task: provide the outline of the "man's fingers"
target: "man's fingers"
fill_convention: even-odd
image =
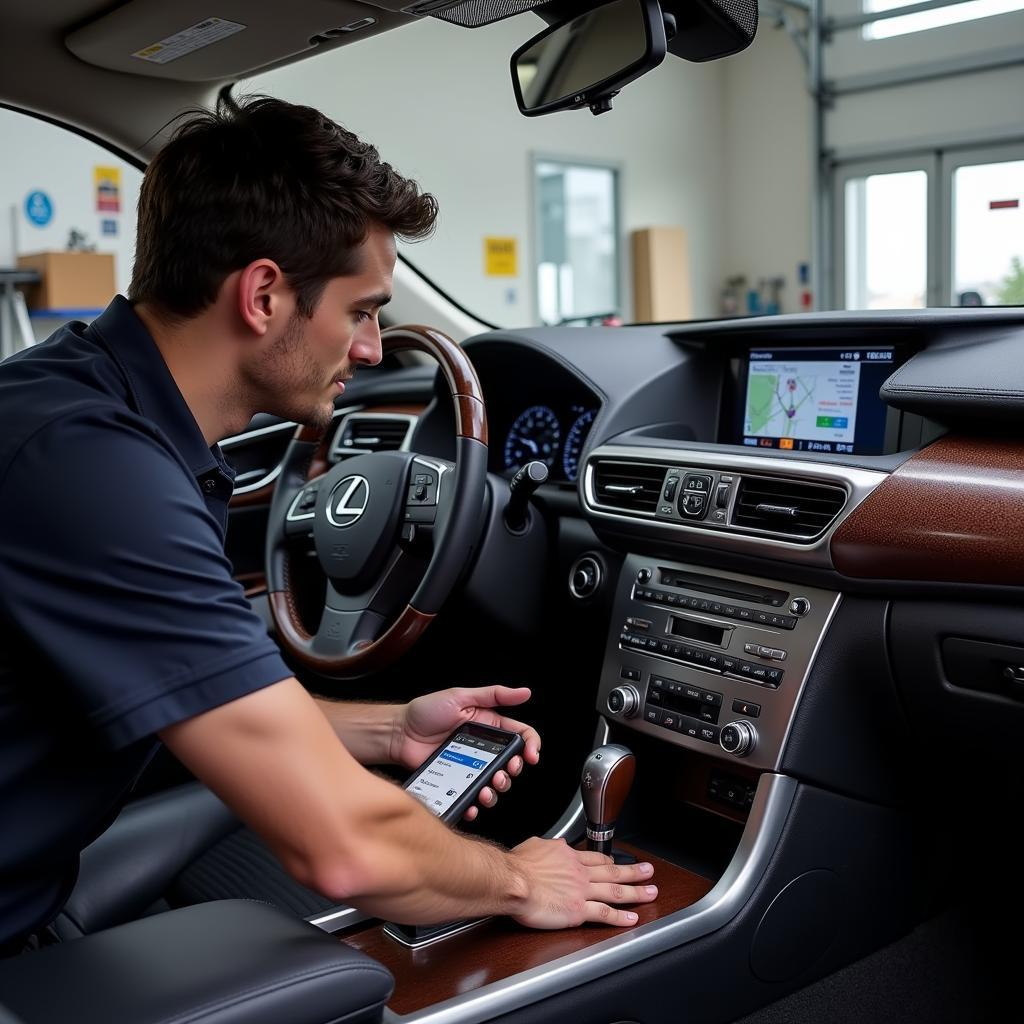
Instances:
[[[504,771],[498,771],[491,780],[491,784],[495,791],[502,793],[506,792],[511,788],[512,782],[508,774]]]
[[[484,787],[479,794],[478,801],[481,805],[489,809],[495,806],[498,798],[496,793],[489,787]]]
[[[637,923],[638,915],[634,912],[617,909],[602,903],[588,900],[585,904],[585,920],[597,923],[621,927],[631,926]]]
[[[592,867],[589,873],[591,881],[598,882],[611,882],[629,884],[650,879],[653,874],[653,866],[646,862],[632,865],[616,865],[610,861]]]
[[[469,822],[475,820],[479,813],[479,810],[477,806],[473,805],[463,813],[463,820]]]
[[[464,707],[474,705],[481,707],[515,706],[523,703],[531,697],[531,690],[527,687],[509,687],[501,685],[493,685],[484,687],[468,688],[458,688],[457,698]]]
[[[524,766],[523,759],[517,755],[511,759],[506,769],[509,775],[516,777],[522,772]]]
[[[643,885],[637,886],[620,884],[612,882],[592,883],[589,893],[592,899],[615,904],[628,903],[633,904],[651,902],[657,897],[658,891],[656,885]]]
[[[531,764],[538,764],[541,742],[539,734],[534,728],[514,719],[498,716],[497,727],[521,734],[524,742],[524,752],[525,760]]]
[[[599,866],[609,866],[614,864],[613,860],[610,856],[591,850],[583,850],[576,853],[581,864],[588,867]]]

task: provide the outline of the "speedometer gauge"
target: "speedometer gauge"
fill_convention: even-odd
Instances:
[[[596,410],[591,409],[580,414],[570,428],[566,441],[563,457],[563,467],[567,481],[574,482],[578,479],[580,454],[596,414]]]
[[[556,461],[561,439],[561,429],[558,419],[553,410],[546,406],[538,405],[527,409],[519,415],[513,424],[506,439],[504,450],[504,461],[506,469],[517,469],[531,461],[538,460],[550,467]]]

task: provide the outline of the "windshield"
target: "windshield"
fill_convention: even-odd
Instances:
[[[584,108],[527,118],[518,111],[509,58],[548,24],[530,12],[470,30],[427,16],[235,83],[236,93],[259,92],[314,106],[376,145],[384,158],[440,200],[435,235],[400,252],[433,286],[402,270],[391,312],[417,322],[442,322],[462,338],[483,328],[660,322],[809,311],[1024,304],[1024,125],[1020,116],[1021,63],[1006,39],[1024,39],[1024,0],[967,0],[903,14],[904,0],[762,0],[760,22],[751,45],[723,59],[695,62],[670,53],[652,71],[625,85],[598,117]],[[128,284],[132,268],[138,171],[102,148],[25,113],[0,109],[0,126],[13,159],[0,161],[0,192],[6,199],[0,265],[35,277],[20,335],[45,334],[59,314],[87,315]],[[51,254],[69,249],[97,253],[95,287],[85,290],[43,289],[38,281],[57,278]],[[748,0],[661,0],[665,11],[716,4],[749,6]],[[137,124],[136,139],[151,137],[163,119]],[[669,49],[693,39],[683,20]],[[438,291],[470,317],[444,305]]]
[[[820,107],[810,93],[804,13],[791,10],[778,22],[764,15],[752,46],[727,59],[695,64],[671,55],[653,72],[626,87],[600,117],[582,109],[527,119],[516,109],[508,57],[546,24],[530,13],[470,31],[431,18],[239,83],[239,87],[313,105],[377,145],[385,158],[437,196],[441,212],[435,237],[401,250],[413,264],[477,317],[504,328],[549,323],[664,321],[808,310],[1024,303],[1024,141],[1006,141],[1008,125],[1021,129],[1014,89],[979,91],[978,75],[907,83],[908,65],[927,71],[968,47],[981,68],[990,50],[1014,28],[1024,31],[1024,10],[943,27],[902,28],[897,18],[866,25],[857,6],[830,4],[829,10],[855,21],[819,49],[833,99]],[[824,153],[820,172],[815,174],[814,148]]]

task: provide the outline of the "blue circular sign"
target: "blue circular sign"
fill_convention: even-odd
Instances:
[[[40,227],[46,226],[53,218],[53,202],[45,192],[36,190],[28,194],[25,201],[25,213],[30,222]]]

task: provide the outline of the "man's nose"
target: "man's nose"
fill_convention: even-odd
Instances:
[[[354,362],[366,365],[376,365],[382,361],[382,345],[379,321],[375,317],[358,326],[356,331],[350,351],[350,358]]]

